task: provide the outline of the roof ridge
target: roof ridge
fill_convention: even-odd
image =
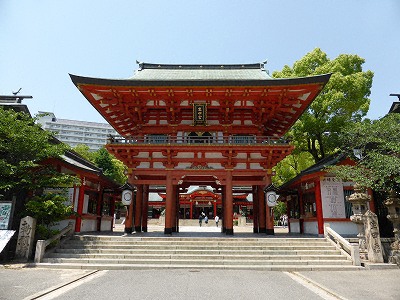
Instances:
[[[226,69],[231,70],[238,69],[236,70],[249,69],[264,69],[265,62],[256,63],[248,64],[158,64],[152,63],[138,62],[139,66],[139,70],[148,69],[165,69],[169,70],[174,69],[180,70],[179,69],[189,70],[194,69],[199,70],[203,69],[208,70],[221,70]]]

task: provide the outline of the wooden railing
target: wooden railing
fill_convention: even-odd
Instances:
[[[46,249],[46,247],[56,240],[60,240],[63,236],[68,236],[72,235],[74,231],[74,227],[72,222],[69,222],[69,223],[65,228],[61,230],[61,232],[47,240],[38,240],[36,246],[35,256],[34,261],[36,263],[40,263],[42,260],[44,256]]]
[[[190,136],[180,137],[165,135],[144,135],[146,136],[141,136],[126,138],[113,136],[109,136],[108,141],[109,144],[175,144],[203,144],[220,146],[221,145],[285,145],[290,144],[288,140],[282,138],[278,138],[267,136],[243,135],[244,136],[234,135],[222,137],[204,136],[196,136],[192,137]]]
[[[361,264],[359,249],[359,245],[357,244],[352,244],[350,243],[336,232],[332,229],[330,228],[329,224],[325,224],[324,229],[324,234],[325,238],[333,244],[339,250],[352,261],[353,265],[358,266],[362,265]]]

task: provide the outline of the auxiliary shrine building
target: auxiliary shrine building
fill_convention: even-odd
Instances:
[[[196,217],[202,207],[208,206],[209,216],[220,215],[222,223],[222,232],[233,235],[234,204],[238,201],[246,202],[246,197],[251,196],[254,232],[273,234],[273,217],[265,197],[265,190],[271,183],[272,168],[294,149],[282,137],[321,91],[330,78],[329,74],[302,78],[274,79],[268,75],[262,63],[238,65],[165,65],[141,63],[133,77],[126,79],[109,79],[93,78],[71,75],[72,81],[93,106],[123,138],[111,138],[105,147],[128,167],[128,181],[135,189],[134,197],[129,207],[125,231],[147,231],[149,193],[158,192],[165,207],[165,234],[179,231],[179,218],[183,216]],[[202,191],[197,189],[196,195],[204,198],[191,198],[187,191],[194,186],[207,187]],[[243,200],[237,195],[246,195]]]

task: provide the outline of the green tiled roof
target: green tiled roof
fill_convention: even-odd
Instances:
[[[232,65],[165,65],[157,64],[139,63],[139,68],[135,73],[131,80],[146,80],[153,81],[162,80],[182,80],[189,81],[194,80],[198,81],[205,80],[210,80],[214,81],[223,80],[260,80],[271,79],[264,67],[263,63],[254,64]]]

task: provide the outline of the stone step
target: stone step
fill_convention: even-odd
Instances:
[[[252,243],[244,242],[236,242],[238,243],[230,242],[211,242],[207,241],[201,242],[192,242],[186,241],[182,242],[180,241],[178,242],[173,242],[172,246],[173,245],[185,246],[186,245],[195,247],[202,246],[240,246],[242,245],[258,247],[291,246],[304,246],[305,242],[276,242],[272,243],[256,242],[250,242]],[[141,245],[158,246],[163,247],[171,245],[171,242],[145,241],[70,241],[66,244],[71,245],[76,245],[99,246],[106,246],[111,245],[117,247],[127,245]],[[311,247],[324,246],[331,245],[325,241],[319,242],[313,242],[305,243]]]
[[[272,243],[295,242],[305,243],[314,242],[326,242],[326,238],[299,238],[291,237],[285,238],[273,236],[262,238],[236,238],[214,237],[194,238],[186,237],[136,237],[132,235],[128,236],[88,235],[76,235],[71,238],[71,240],[94,241],[110,241],[114,242],[119,241],[152,241],[160,243],[161,242],[169,243],[174,242],[195,242],[199,243],[216,242],[233,242],[237,243],[241,242],[245,242],[247,243],[252,242],[263,243],[261,242]]]
[[[255,264],[260,265],[331,265],[351,265],[352,261],[343,260],[339,261],[335,260],[332,261],[328,260],[321,261],[309,260],[295,260],[289,261],[281,259],[282,260],[254,260],[220,259],[216,261],[215,260],[201,259],[196,260],[186,259],[162,259],[158,258],[150,259],[88,259],[66,258],[48,258],[43,262],[56,263],[71,263],[94,264],[154,264],[193,265],[201,266],[205,264],[235,265],[251,265]]]
[[[166,250],[200,250],[198,251],[207,250],[212,250],[217,248],[220,250],[236,250],[240,251],[249,250],[257,251],[270,250],[282,251],[293,250],[327,250],[332,249],[332,245],[314,246],[310,247],[309,245],[285,246],[287,245],[275,246],[249,246],[245,245],[241,246],[221,245],[216,246],[208,245],[210,246],[198,245],[149,245],[145,244],[125,245],[93,245],[79,244],[81,245],[73,244],[65,244],[60,247],[60,249],[102,249],[106,250],[111,249],[131,250],[150,249],[159,250],[157,249]]]
[[[201,266],[193,264],[184,265],[164,264],[124,264],[126,265],[118,264],[92,264],[70,263],[36,263],[38,264],[31,264],[37,267],[46,268],[75,269],[98,270],[129,270],[152,269],[215,269],[248,270],[271,271],[291,271],[295,272],[308,271],[349,271],[362,270],[365,268],[349,265],[299,265],[297,266],[281,265],[222,265],[218,264],[202,265]]]
[[[158,254],[198,254],[196,255],[205,254],[217,254],[221,255],[236,254],[240,254],[244,255],[249,254],[277,255],[320,255],[318,254],[327,255],[332,254],[330,255],[340,254],[340,251],[335,249],[323,250],[288,250],[284,251],[268,250],[247,250],[243,251],[231,250],[222,250],[218,249],[204,250],[186,250],[182,249],[174,250],[169,250],[145,249],[139,249],[135,250],[131,249],[127,250],[128,249],[67,249],[63,248],[61,249],[56,249],[54,253],[75,253],[79,254],[92,253],[117,254],[143,254],[147,253]]]
[[[131,254],[127,255],[117,254],[85,254],[63,253],[52,253],[48,255],[47,254],[47,258],[62,258],[97,259],[128,259],[136,259],[140,260],[145,259],[151,259],[155,258],[160,259],[173,259],[196,260],[206,259],[209,260],[231,259],[242,260],[280,260],[284,259],[289,261],[296,260],[305,260],[314,261],[331,260],[329,261],[338,260],[347,260],[347,258],[341,255],[269,255],[197,255],[162,254],[153,255],[151,254]]]
[[[338,270],[344,267],[353,269],[352,262],[324,238],[232,238],[218,237],[214,238],[198,237],[153,237],[76,235],[70,240],[66,242],[51,253],[47,253],[42,263],[37,265],[43,267],[53,266],[58,267],[62,265],[66,268],[79,268],[86,269],[94,266],[98,269],[116,269],[169,268],[199,268],[273,270],[313,270],[317,269]]]

